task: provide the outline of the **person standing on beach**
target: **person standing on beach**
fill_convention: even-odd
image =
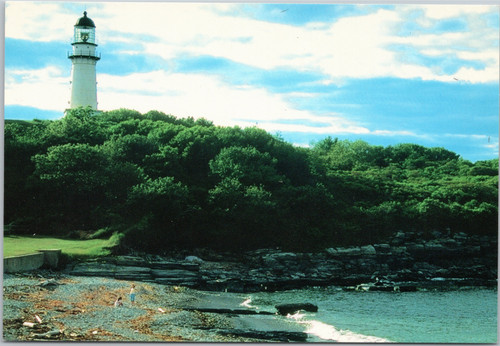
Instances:
[[[135,284],[133,284],[131,285],[130,294],[130,299],[132,304],[136,303],[135,302],[135,295],[136,297],[135,288]]]

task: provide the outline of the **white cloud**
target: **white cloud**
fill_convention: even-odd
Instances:
[[[237,125],[242,127],[257,126],[271,132],[286,131],[323,134],[348,133],[357,134],[367,134],[369,130],[340,116],[332,114],[321,116],[310,112],[296,109],[280,95],[272,94],[263,89],[245,85],[238,87],[226,84],[216,77],[197,74],[178,74],[160,70],[147,73],[122,76],[101,75],[99,79],[99,106],[102,110],[122,108],[132,108],[144,113],[150,110],[159,110],[180,117],[192,116],[196,118],[203,117],[208,118],[218,125],[233,126]],[[282,122],[302,122],[306,118],[307,122],[324,124],[324,126],[311,126]]]
[[[104,56],[107,44],[122,43],[124,52],[131,54],[154,54],[173,62],[182,55],[221,57],[243,64],[267,70],[284,67],[292,70],[323,72],[325,85],[351,78],[393,77],[454,82],[453,77],[468,82],[498,82],[499,54],[491,42],[498,42],[498,32],[480,25],[479,15],[493,10],[487,6],[462,7],[458,6],[397,6],[395,10],[379,9],[374,12],[341,18],[329,24],[297,26],[260,21],[256,18],[243,18],[233,15],[233,11],[238,9],[239,4],[224,4],[103,2],[86,4],[89,15],[97,25],[97,39]],[[98,72],[98,95],[99,109],[106,110],[128,108],[140,111],[159,110],[181,117],[205,117],[220,125],[252,126],[256,123],[268,131],[306,132],[320,134],[348,133],[387,136],[421,136],[409,131],[389,131],[368,129],[337,114],[322,114],[296,108],[286,99],[297,97],[315,97],[299,90],[285,94],[272,94],[269,90],[248,85],[230,85],[214,75],[172,73],[165,70],[116,76]],[[74,23],[81,14],[76,14],[58,3],[8,2],[6,10],[6,37],[43,41],[69,41]],[[52,66],[41,70],[6,70],[5,103],[23,105],[54,110],[65,110],[70,94],[68,72]],[[460,59],[486,64],[484,69],[461,67],[452,77],[422,64],[403,62],[392,49],[393,45],[401,45],[430,56],[456,55]],[[398,36],[398,28],[408,20],[408,13],[419,8],[426,14],[424,24],[429,25],[446,18],[465,18],[471,25],[470,31],[438,34],[419,33],[406,37]],[[323,126],[308,126],[301,123],[301,119],[326,124]],[[123,65],[123,73],[127,72],[128,66]]]
[[[296,124],[268,123],[258,124],[258,127],[272,133],[275,132],[295,132],[300,133],[319,134],[323,135],[346,134],[354,134],[358,135],[363,134],[368,134],[370,131],[366,128],[359,126],[354,125],[350,125],[342,118],[339,123],[333,122],[328,126],[320,127],[311,126]]]
[[[418,9],[423,9],[425,12],[425,17],[434,20],[440,20],[458,17],[481,14],[489,13],[493,11],[498,11],[498,7],[489,5],[475,5],[457,4],[453,4],[452,6],[444,4],[432,4],[428,5],[418,5]]]
[[[479,60],[488,66],[482,71],[464,73],[463,77],[472,82],[498,81],[498,69],[498,48],[495,53],[492,44],[498,44],[498,32],[487,27],[480,15],[498,10],[497,6],[465,5],[398,5],[395,10],[379,9],[374,12],[341,18],[330,24],[297,26],[261,21],[257,18],[237,17],[239,4],[181,3],[157,2],[111,2],[85,4],[89,15],[97,24],[97,40],[104,52],[107,44],[120,42],[127,45],[122,49],[130,53],[158,55],[167,60],[173,60],[185,54],[196,56],[205,55],[224,58],[243,64],[267,70],[283,67],[304,71],[315,71],[325,73],[326,78],[338,82],[344,78],[368,78],[389,76],[403,78],[421,78],[427,80],[449,80],[440,73],[423,65],[412,65],[398,59],[398,55],[390,46],[396,44],[414,48],[418,51],[440,55],[453,53]],[[6,37],[41,40],[69,40],[77,16],[59,3],[9,2],[6,9]],[[470,29],[465,32],[430,34],[416,33],[409,37],[398,37],[398,28],[409,20],[423,21],[429,26],[447,18],[458,18],[466,20]],[[418,9],[425,15],[412,18],[408,15]]]
[[[338,82],[343,78],[366,78],[392,76],[402,78],[420,78],[426,80],[450,81],[449,76],[444,76],[440,69],[432,69],[422,65],[409,64],[399,60],[397,52],[391,50],[391,45],[397,44],[412,47],[417,50],[430,49],[446,54],[467,54],[472,51],[480,52],[474,58],[487,65],[484,71],[477,69],[478,74],[470,73],[462,77],[472,82],[496,81],[499,73],[489,73],[498,71],[498,52],[491,49],[493,43],[498,41],[498,33],[490,28],[476,27],[474,31],[436,34],[416,34],[410,37],[399,37],[396,29],[407,20],[408,8],[401,6],[394,11],[381,9],[373,13],[343,18],[328,26],[309,26],[301,27],[243,19],[236,19],[227,16],[219,19],[215,30],[212,23],[208,24],[209,39],[201,35],[202,45],[181,48],[195,55],[209,55],[223,57],[244,64],[270,70],[281,66],[298,70],[318,70],[328,75],[329,79]],[[163,51],[173,53],[168,57],[174,57],[176,48],[169,45],[156,44],[156,52]],[[200,32],[204,32],[208,25],[200,20]],[[477,12],[486,12],[490,7],[479,6]],[[454,9],[454,5],[443,8]],[[460,9],[457,13],[462,13],[465,9]],[[238,41],[248,37],[252,39]]]
[[[58,110],[62,112],[69,107],[70,91],[70,85],[67,73],[58,67],[51,66],[38,70],[7,70],[5,76],[4,101],[6,105],[18,105],[34,107],[49,110]]]
[[[491,82],[496,80],[498,83],[499,70],[498,66],[496,67],[488,67],[482,70],[478,70],[471,68],[462,67],[454,74],[459,81],[467,81],[475,83],[484,83]],[[497,76],[497,79],[494,79],[494,76]]]
[[[5,12],[5,37],[27,40],[31,40],[44,42],[55,41],[69,42],[73,34],[73,26],[76,22],[75,14],[69,13],[62,8],[60,3],[54,2],[50,3],[40,2],[10,1],[6,3]]]

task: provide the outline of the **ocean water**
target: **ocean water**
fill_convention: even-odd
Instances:
[[[316,342],[374,343],[381,342],[412,343],[497,343],[497,290],[476,288],[447,291],[391,292],[348,292],[334,287],[285,291],[269,293],[263,292],[248,295],[244,304],[266,311],[274,311],[277,304],[310,302],[318,306],[318,312],[314,313],[307,312],[285,317],[277,316],[293,323],[303,324],[309,336],[309,341]]]

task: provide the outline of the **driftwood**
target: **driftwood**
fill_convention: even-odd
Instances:
[[[33,334],[33,337],[36,338],[49,338],[47,339],[53,338],[61,334],[61,331],[59,330],[53,330],[45,333],[37,334]]]

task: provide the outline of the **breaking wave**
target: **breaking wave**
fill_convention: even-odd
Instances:
[[[338,329],[331,325],[315,320],[305,320],[302,318],[306,315],[298,313],[296,314],[287,316],[288,318],[296,320],[297,323],[307,326],[305,332],[318,338],[325,341],[333,341],[341,343],[387,343],[392,341],[383,338],[372,336],[355,333],[347,330]]]

